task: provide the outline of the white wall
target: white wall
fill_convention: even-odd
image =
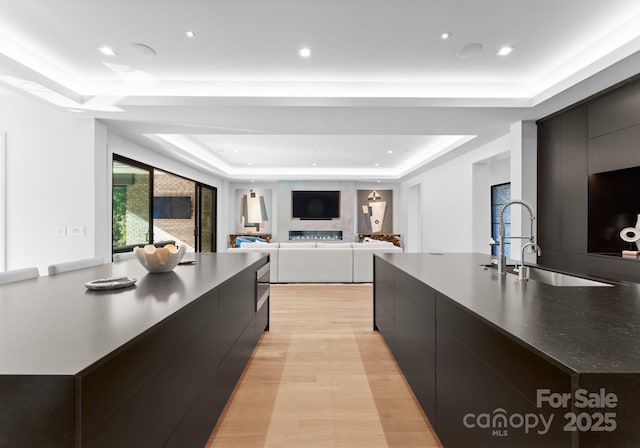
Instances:
[[[0,94],[0,114],[1,132],[6,133],[6,171],[1,180],[5,186],[5,269],[10,270],[36,265],[43,276],[49,264],[77,259],[101,256],[109,262],[111,254],[111,162],[113,152],[218,188],[218,248],[225,248],[229,205],[226,193],[229,183],[212,175],[131,142],[108,131],[104,123],[53,107],[45,103],[3,90]],[[85,235],[71,236],[71,227],[81,227]]]
[[[94,168],[94,137],[95,127],[93,119],[79,117],[75,114],[57,109],[32,99],[4,92],[0,98],[0,122],[6,138],[6,269],[10,270],[30,266],[37,266],[42,274],[51,263],[94,256],[96,231],[94,208],[95,179]],[[69,236],[70,226],[83,226],[86,232],[84,236]],[[57,227],[66,227],[66,235],[58,234]]]
[[[403,210],[407,210],[408,187],[417,184],[421,184],[423,233],[422,234],[422,252],[460,252],[481,251],[488,254],[489,248],[488,243],[490,236],[490,204],[487,194],[491,181],[491,160],[509,151],[510,145],[510,138],[508,134],[491,142],[444,163],[436,164],[430,169],[416,176],[403,181],[401,185],[400,197],[404,203]],[[494,167],[494,176],[498,177],[499,167]],[[402,231],[407,232],[406,223]]]
[[[6,258],[5,243],[6,240],[5,235],[5,183],[6,179],[5,162],[5,132],[0,128],[0,272],[5,271],[5,262]]]
[[[511,141],[510,146],[511,170],[512,179],[511,190],[511,198],[521,199],[529,203],[533,208],[534,214],[537,209],[537,127],[534,121],[514,123],[511,127],[510,137]],[[536,221],[531,221],[529,213],[523,206],[511,207],[511,227],[512,235],[529,236],[532,232],[536,234]],[[511,242],[511,258],[519,260],[521,256],[521,246],[528,241],[514,238]],[[537,258],[534,253],[527,257],[528,261],[535,262]]]

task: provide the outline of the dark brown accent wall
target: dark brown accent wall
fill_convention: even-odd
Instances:
[[[640,260],[623,259],[619,257],[588,253],[589,214],[598,214],[594,204],[589,211],[589,175],[640,166],[640,81],[635,80],[561,112],[538,121],[538,239],[543,251],[538,263],[555,269],[578,272],[603,277],[640,282]],[[640,194],[640,185],[635,194]]]

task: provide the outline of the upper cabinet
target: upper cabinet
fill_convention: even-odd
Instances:
[[[640,265],[638,260],[622,259],[622,250],[627,247],[618,236],[622,228],[635,225],[640,208],[640,201],[635,201],[630,193],[638,181],[626,181],[628,172],[636,173],[635,167],[640,167],[640,80],[635,79],[549,117],[538,121],[538,239],[544,252],[537,262],[552,268],[640,282]]]
[[[623,87],[619,88],[596,99],[590,102],[588,106],[588,127],[589,131],[588,136],[591,139],[623,129],[640,123],[640,82],[636,81]]]

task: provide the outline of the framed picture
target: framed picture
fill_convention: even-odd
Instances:
[[[358,217],[358,233],[393,233],[393,190],[357,190]]]

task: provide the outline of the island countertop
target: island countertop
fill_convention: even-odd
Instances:
[[[483,254],[410,254],[389,254],[377,255],[480,318],[519,344],[523,345],[559,366],[577,373],[640,373],[640,285],[619,283],[611,287],[555,287],[532,280],[521,282],[513,275],[500,276],[494,269],[484,270],[480,265],[490,263],[490,256]]]
[[[129,260],[10,284],[0,286],[0,375],[22,374],[75,375],[97,362],[211,290],[221,285],[240,271],[260,262],[265,254],[195,254],[196,264],[177,266],[172,273],[150,274],[135,260]],[[85,288],[85,283],[95,279],[128,276],[137,278],[136,286],[114,291],[90,291]]]

